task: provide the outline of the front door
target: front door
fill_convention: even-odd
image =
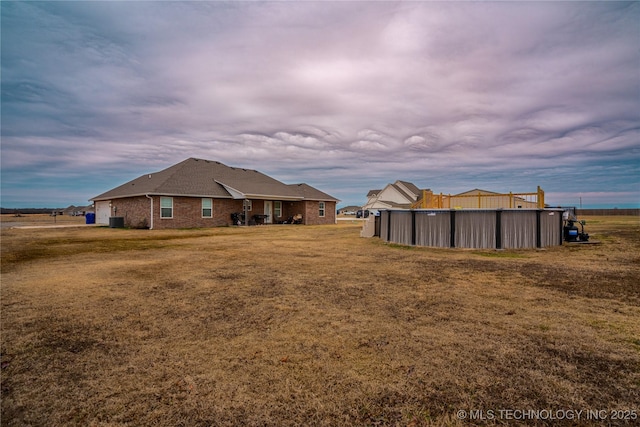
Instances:
[[[264,201],[264,214],[267,217],[263,220],[265,224],[272,223],[273,210],[272,207],[272,201]]]

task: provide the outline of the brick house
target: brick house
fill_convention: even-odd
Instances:
[[[122,217],[126,227],[160,229],[223,226],[237,224],[256,224],[289,223],[294,219],[303,224],[334,224],[336,220],[336,205],[339,200],[306,184],[285,184],[255,170],[227,166],[217,161],[189,158],[162,171],[146,174],[91,199],[95,206],[96,223],[108,225],[110,217]]]

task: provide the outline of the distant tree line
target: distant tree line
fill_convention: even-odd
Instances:
[[[612,216],[616,215],[625,216],[640,216],[640,209],[628,208],[615,208],[611,209],[576,209],[576,215],[597,216]]]
[[[65,210],[63,208],[0,208],[0,214],[18,214],[25,215],[32,214],[49,214],[53,212],[59,213]]]

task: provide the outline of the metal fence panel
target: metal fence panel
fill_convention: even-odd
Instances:
[[[456,211],[455,216],[455,246],[460,248],[496,249],[496,211]]]
[[[380,226],[379,230],[380,234],[380,238],[385,241],[389,241],[388,234],[388,230],[389,216],[391,215],[391,211],[381,211],[380,214]]]
[[[409,211],[394,211],[391,220],[390,241],[401,244],[408,245],[412,245],[412,213]]]
[[[541,247],[557,246],[562,244],[562,229],[563,225],[562,220],[562,212],[554,211],[542,211],[540,215],[541,241]]]
[[[422,246],[439,247],[450,247],[450,211],[416,211],[415,220],[416,245]]]
[[[507,249],[512,249],[535,248],[537,240],[536,224],[537,218],[537,211],[502,211],[501,216],[501,236],[502,248]]]
[[[450,247],[453,243],[456,248],[494,249],[498,248],[517,249],[556,246],[562,244],[562,210],[528,210],[523,209],[505,210],[445,210],[381,211],[379,226],[381,239],[399,244],[438,247]]]

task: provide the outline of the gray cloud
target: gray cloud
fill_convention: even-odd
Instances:
[[[583,191],[598,204],[604,191],[619,195],[605,203],[640,204],[640,100],[639,5],[635,2],[334,2],[50,2],[2,2],[2,205],[33,204],[78,203],[139,174],[163,168],[191,156],[213,159],[232,165],[256,168],[286,182],[308,182],[349,203],[363,203],[367,190],[401,178],[438,191],[455,192],[477,187],[500,191],[531,191],[541,184],[553,204],[567,203],[568,195]]]

